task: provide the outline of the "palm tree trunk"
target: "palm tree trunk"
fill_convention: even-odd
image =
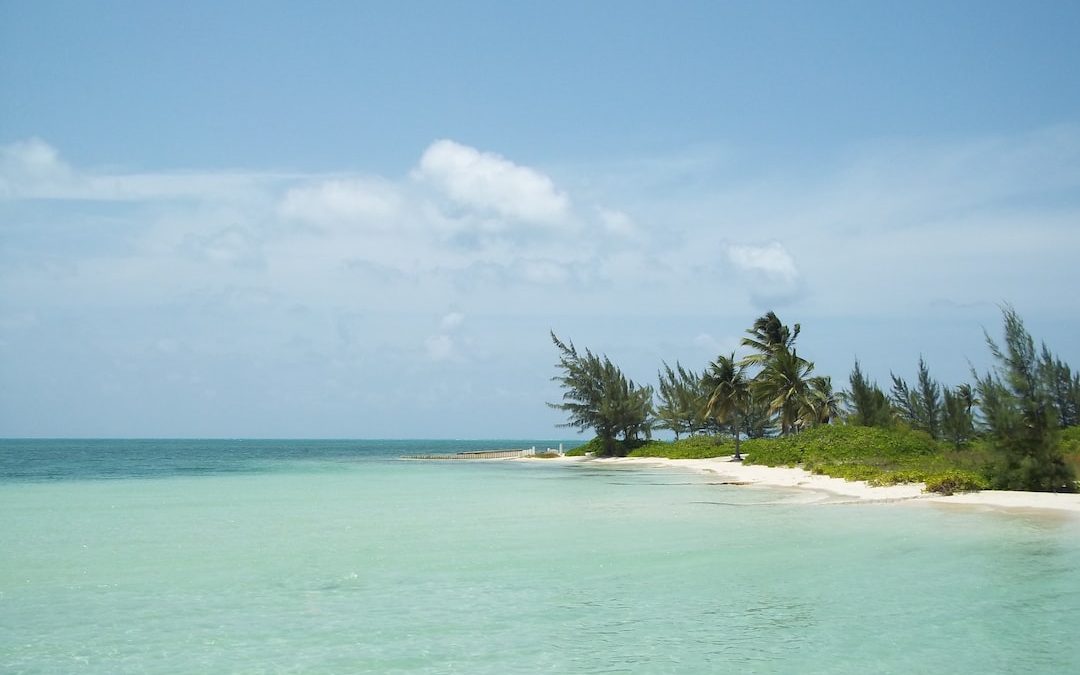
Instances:
[[[734,415],[734,422],[733,427],[735,447],[734,461],[742,461],[740,450],[740,437],[741,435],[738,415]]]

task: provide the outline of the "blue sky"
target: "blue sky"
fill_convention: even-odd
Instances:
[[[0,430],[2,436],[557,437],[559,416],[543,404],[558,399],[549,330],[611,357],[639,381],[652,382],[662,359],[700,369],[718,354],[735,349],[744,328],[768,308],[803,328],[799,351],[842,386],[857,355],[873,378],[911,374],[921,353],[939,379],[955,384],[989,363],[981,331],[999,332],[999,302],[1012,302],[1036,336],[1080,366],[1075,271],[1080,245],[1080,7],[1074,3],[740,3],[528,2],[106,3],[0,1]]]

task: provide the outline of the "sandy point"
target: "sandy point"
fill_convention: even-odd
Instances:
[[[637,457],[606,458],[561,457],[536,461],[563,463],[588,463],[597,465],[670,467],[717,475],[730,483],[811,490],[850,498],[862,502],[901,502],[910,501],[1022,511],[1037,510],[1060,512],[1080,516],[1080,494],[990,490],[946,496],[924,492],[924,484],[918,483],[876,487],[868,485],[865,481],[852,481],[814,474],[801,468],[791,467],[772,467],[735,462],[728,458],[690,459],[676,459]]]

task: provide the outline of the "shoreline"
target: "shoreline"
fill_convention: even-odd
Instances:
[[[854,481],[814,474],[801,468],[772,467],[734,462],[730,458],[680,459],[634,457],[594,458],[582,457],[562,457],[542,460],[566,463],[581,463],[586,462],[615,466],[651,466],[686,469],[699,473],[716,475],[735,484],[814,491],[847,498],[866,503],[912,502],[986,508],[1013,512],[1037,510],[1069,514],[1080,517],[1080,494],[989,490],[957,494],[949,496],[923,492],[924,484],[917,483],[878,487],[869,485],[864,481]],[[530,457],[520,461],[531,461]]]

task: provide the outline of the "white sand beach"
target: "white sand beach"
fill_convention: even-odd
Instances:
[[[692,459],[639,458],[600,458],[566,457],[547,461],[594,462],[599,464],[673,467],[713,474],[730,483],[786,488],[797,488],[822,493],[822,499],[839,496],[867,502],[890,502],[913,501],[1014,510],[1038,509],[1072,513],[1080,517],[1080,494],[1063,494],[1036,492],[990,490],[946,496],[923,492],[923,483],[879,487],[871,486],[864,481],[853,481],[813,474],[801,468],[771,467],[736,462],[728,458]]]

